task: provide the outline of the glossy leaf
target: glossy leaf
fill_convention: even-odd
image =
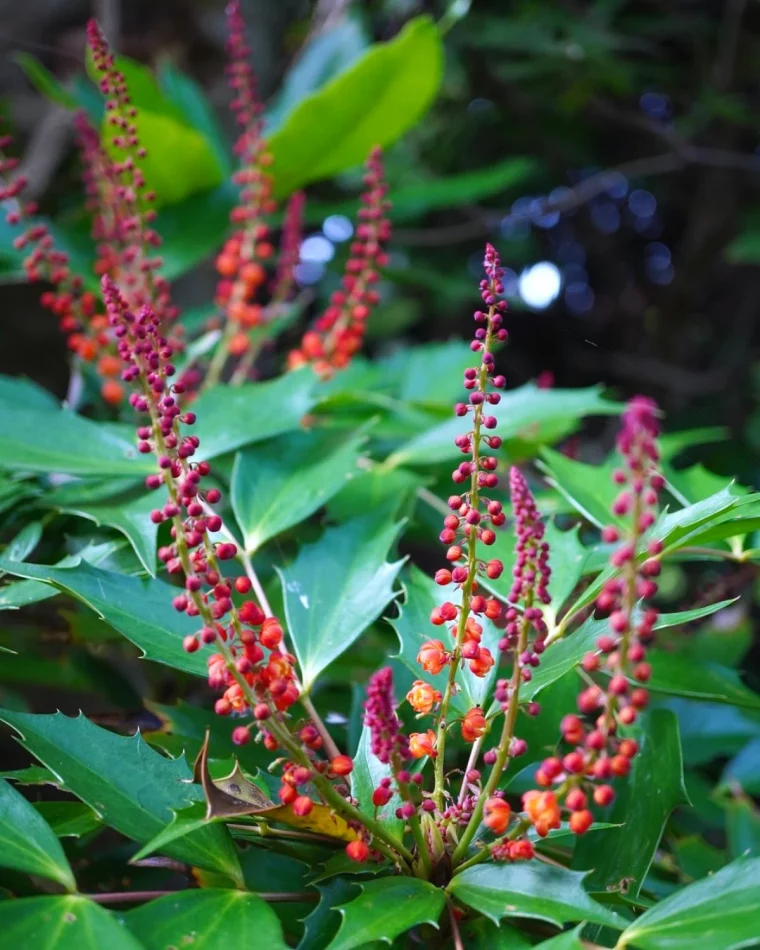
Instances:
[[[584,874],[536,861],[511,864],[480,864],[466,869],[453,878],[446,890],[450,895],[497,923],[504,918],[523,917],[544,920],[560,926],[567,922],[586,921],[603,924],[622,929],[622,922],[618,916],[590,898],[583,887]]]
[[[611,476],[615,466],[615,461],[601,465],[591,465],[569,458],[550,448],[542,448],[541,455],[543,461],[542,468],[549,476],[549,481],[570,503],[585,518],[598,527],[621,521],[611,513],[611,506],[621,489],[613,483]]]
[[[98,727],[81,715],[73,719],[59,713],[52,715],[36,715],[4,711],[1,718],[19,732],[21,744],[44,764],[62,778],[68,789],[97,812],[107,824],[136,841],[146,841],[158,834],[171,818],[172,811],[186,807],[199,797],[201,789],[189,783],[190,771],[184,759],[170,760],[153,751],[139,734],[126,738]],[[239,882],[241,874],[234,843],[223,826],[210,825],[174,843],[166,852],[180,860],[219,872]]]
[[[269,139],[275,173],[275,192],[277,197],[286,196],[309,182],[319,181],[360,165],[374,145],[386,146],[392,144],[424,114],[437,92],[442,73],[442,48],[437,28],[429,17],[419,17],[408,22],[398,36],[388,42],[375,44],[353,65],[296,106],[283,124]]]
[[[167,499],[158,492],[152,492],[121,503],[117,501],[110,504],[82,504],[64,507],[59,510],[86,518],[97,524],[112,527],[127,538],[143,566],[151,575],[155,575],[157,526],[150,520],[150,511],[160,506]]]
[[[27,800],[8,782],[0,779],[0,866],[46,877],[58,882],[70,891],[76,890],[76,885],[70,865],[54,832],[43,818]]]
[[[359,892],[356,882],[344,878],[338,877],[317,886],[320,896],[319,905],[304,919],[304,934],[298,945],[298,950],[323,950],[335,936],[341,924],[342,919],[337,907],[347,902],[350,897]]]
[[[114,916],[94,902],[82,896],[67,895],[26,898],[0,901],[0,931],[6,947],[31,948],[38,950],[133,950],[145,950],[141,943],[124,928]]]
[[[372,802],[372,794],[382,779],[392,777],[391,765],[382,763],[371,751],[369,729],[364,725],[360,738],[357,752],[354,758],[354,767],[350,777],[351,795],[358,803],[359,810],[370,816],[379,818],[388,828],[389,832],[401,839],[404,821],[395,817],[395,811],[402,803],[397,791],[385,806],[376,809]]]
[[[743,747],[740,752],[731,759],[726,766],[721,777],[721,785],[738,785],[747,793],[753,795],[760,795],[760,723],[754,722],[754,733],[757,737]]]
[[[641,746],[627,781],[619,784],[618,797],[607,819],[620,827],[606,831],[603,847],[592,839],[582,838],[577,842],[572,867],[591,871],[587,886],[600,890],[620,885],[632,898],[637,896],[651,864],[670,814],[679,805],[689,803],[685,787],[677,717],[670,710],[654,710],[646,719],[638,739]]]
[[[231,481],[232,506],[249,555],[254,553],[264,542],[306,519],[335,495],[356,472],[361,436],[336,441],[330,434],[309,432],[292,434],[287,440],[273,441],[241,453],[236,458]]]
[[[286,374],[268,382],[247,384],[237,387],[218,385],[201,395],[193,405],[198,421],[193,431],[200,439],[199,458],[211,459],[250,444],[298,429],[304,416],[315,404],[317,379],[309,367],[297,372]]]
[[[430,883],[413,878],[392,877],[359,883],[362,892],[358,897],[339,908],[344,920],[337,934],[326,950],[352,950],[377,940],[389,942],[416,926],[425,923],[436,925],[445,905],[444,892]]]
[[[537,445],[556,441],[576,428],[581,417],[588,415],[607,415],[620,413],[621,405],[604,398],[599,387],[580,389],[539,389],[533,382],[503,394],[499,404],[492,409],[499,422],[497,431],[503,440],[517,439]],[[461,453],[452,440],[467,429],[466,420],[454,417],[414,437],[390,456],[386,463],[389,467],[402,464],[426,466],[460,459]]]
[[[652,665],[652,676],[647,686],[654,692],[713,702],[727,703],[750,709],[760,709],[760,696],[742,683],[738,674],[735,670],[712,663],[699,662],[691,658],[660,650],[652,650],[649,657]]]
[[[69,837],[80,838],[95,830],[103,827],[102,821],[93,809],[81,802],[65,801],[41,801],[34,804],[35,809],[46,821],[57,837]]]
[[[259,946],[268,950],[286,950],[281,928],[274,911],[260,898],[253,894],[240,891],[209,888],[197,890],[187,890],[175,895],[167,895],[126,913],[123,917],[129,931],[138,939],[145,950],[166,950],[170,947],[192,946],[193,950],[228,950],[232,947],[250,947]]]
[[[54,472],[77,475],[139,475],[150,473],[155,467],[152,460],[138,454],[131,431],[126,427],[94,422],[65,409],[10,405],[0,398],[0,467],[12,470],[47,473]]]
[[[584,945],[581,940],[581,933],[583,928],[580,926],[574,929],[564,932],[548,940],[536,945],[539,950],[584,950]]]
[[[182,638],[196,631],[198,625],[192,619],[174,610],[171,603],[178,589],[158,579],[142,579],[100,569],[82,561],[66,568],[11,562],[0,559],[0,569],[21,577],[45,582],[72,595],[96,612],[99,616],[142,650],[144,657],[195,674],[204,675],[206,671],[206,659],[200,653],[188,654],[182,647]]]
[[[446,600],[456,603],[457,591],[454,584],[442,587],[412,564],[403,576],[405,594],[403,603],[398,607],[398,616],[388,619],[399,637],[399,659],[410,671],[415,678],[424,678],[443,693],[448,675],[447,669],[436,675],[424,674],[417,662],[418,651],[424,642],[431,639],[441,639],[447,647],[452,642],[447,626],[437,627],[430,623],[430,612]],[[495,665],[486,677],[475,677],[466,666],[457,672],[457,682],[461,688],[452,700],[453,706],[462,713],[473,706],[484,703],[497,672]],[[498,657],[497,645],[502,633],[483,616],[479,621],[484,627],[482,645],[490,649],[494,658]]]
[[[623,933],[617,945],[619,949],[630,946],[646,950],[730,950],[755,944],[758,934],[757,921],[760,914],[760,858],[740,858],[713,875],[682,889],[646,911]]]
[[[379,511],[326,530],[318,541],[303,546],[293,563],[278,571],[281,580],[288,627],[299,662],[305,687],[309,689],[318,675],[346,650],[379,615],[394,595],[393,584],[403,562],[387,563],[386,558],[401,526],[388,521],[385,510]]]

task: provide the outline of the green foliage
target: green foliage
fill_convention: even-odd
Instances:
[[[282,586],[285,615],[302,672],[304,686],[309,689],[319,675],[353,643],[379,615],[393,596],[393,584],[403,562],[387,563],[386,558],[400,526],[388,521],[385,511],[380,511],[326,530],[318,541],[302,547],[297,559],[287,567],[278,571]]]
[[[4,900],[0,905],[0,927],[9,946],[34,947],[38,950],[66,950],[73,947],[79,950],[102,950],[107,947],[111,950],[142,950],[141,944],[106,910],[84,897],[75,895]]]
[[[38,874],[62,884],[69,891],[75,890],[76,886],[72,872],[63,850],[51,828],[18,791],[6,781],[0,779],[0,865],[29,873]]]

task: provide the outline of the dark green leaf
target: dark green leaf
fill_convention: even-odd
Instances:
[[[721,779],[721,784],[728,785],[738,785],[747,793],[753,795],[760,795],[760,736],[748,743],[744,747],[726,766]],[[755,722],[755,736],[760,732],[760,724]]]
[[[1,718],[20,733],[22,745],[59,776],[76,796],[89,805],[110,825],[128,837],[138,841],[146,841],[158,834],[171,819],[172,812],[186,807],[202,795],[200,787],[189,784],[191,773],[184,759],[170,760],[153,751],[138,734],[126,738],[96,726],[83,716],[73,719],[59,713],[52,715],[35,715],[4,711]],[[226,829],[220,825],[210,825],[174,843],[166,852],[180,860],[224,874],[239,882],[241,873],[234,845]]]
[[[34,807],[50,826],[58,837],[82,837],[103,826],[99,816],[88,806],[81,802],[63,801],[42,801],[34,803]]]
[[[143,946],[109,913],[95,903],[82,896],[68,895],[26,898],[0,901],[0,927],[3,942],[9,947],[39,950],[121,950],[144,950]]]
[[[125,914],[124,919],[130,932],[136,936],[145,950],[166,950],[171,947],[181,948],[187,946],[197,950],[228,950],[236,948],[260,947],[264,950],[286,950],[281,928],[276,916],[269,906],[256,895],[240,891],[209,888],[200,890],[189,890],[173,895],[167,895]]]
[[[694,835],[684,838],[680,838],[674,842],[674,850],[678,865],[684,874],[693,880],[698,880],[716,872],[726,863],[726,858],[724,853],[706,842],[699,835]]]
[[[56,836],[44,819],[26,799],[7,782],[0,778],[0,866],[49,878],[63,885],[69,891],[76,890],[76,883],[68,861]]]
[[[317,542],[302,547],[294,563],[279,571],[288,626],[301,669],[304,685],[308,691],[317,676],[345,651],[378,616],[393,597],[393,584],[403,562],[387,563],[386,558],[401,526],[388,521],[386,510],[382,510],[326,530]]]
[[[72,595],[89,607],[124,636],[143,650],[146,658],[189,672],[204,676],[207,664],[201,653],[189,654],[182,649],[182,638],[196,630],[197,625],[191,618],[174,610],[171,602],[178,589],[158,579],[141,579],[100,569],[82,561],[66,568],[11,562],[0,559],[0,569],[18,576],[46,582]]]
[[[371,751],[369,730],[365,725],[362,730],[356,755],[354,759],[354,767],[350,777],[352,797],[356,800],[361,811],[373,817],[377,817],[387,826],[390,833],[401,838],[404,824],[404,820],[396,818],[395,811],[402,803],[396,792],[387,804],[376,810],[372,802],[372,794],[382,779],[392,777],[391,765],[382,763]]]
[[[389,942],[413,927],[425,923],[437,926],[445,901],[443,891],[429,883],[413,878],[391,877],[358,883],[363,892],[358,897],[339,908],[343,916],[343,921],[337,935],[329,944],[327,950],[352,950],[377,940]]]
[[[654,692],[713,702],[727,703],[751,709],[760,709],[760,696],[744,686],[735,670],[712,663],[699,662],[691,658],[662,650],[652,650],[649,656],[653,671],[648,686]]]
[[[540,452],[544,463],[541,467],[548,473],[550,482],[570,503],[580,514],[593,524],[599,527],[621,520],[611,514],[611,505],[621,489],[613,483],[611,475],[615,467],[615,461],[600,465],[590,465],[567,457],[545,446]]]
[[[498,406],[493,407],[493,413],[499,421],[498,432],[504,441],[516,438],[537,445],[553,442],[574,430],[583,416],[618,414],[621,408],[619,404],[603,398],[601,388],[593,387],[582,389],[540,389],[532,382],[517,389],[504,393]],[[402,464],[430,465],[457,459],[462,455],[452,440],[467,429],[466,422],[455,416],[414,437],[390,456],[386,463],[389,467]]]
[[[0,400],[4,403],[21,408],[27,407],[29,408],[59,410],[60,404],[54,395],[26,377],[19,376],[13,377],[0,375]]]
[[[29,522],[22,529],[6,546],[3,552],[3,556],[11,560],[23,560],[31,554],[41,539],[42,533],[42,526],[40,522]]]
[[[667,898],[648,910],[625,930],[618,943],[618,950],[628,946],[649,950],[730,950],[755,944],[758,936],[757,920],[760,913],[760,858],[740,858],[710,877],[690,885]]]
[[[336,878],[318,886],[320,897],[319,904],[304,921],[304,935],[298,945],[298,950],[323,950],[335,936],[341,924],[341,916],[336,908],[347,901],[358,889],[356,882],[352,882],[344,878]]]
[[[567,931],[537,945],[540,950],[584,950],[584,945],[581,941],[581,933],[583,928],[580,926],[572,930]]]
[[[168,61],[161,64],[158,71],[158,82],[164,95],[179,112],[185,123],[190,127],[200,132],[213,152],[220,168],[229,176],[232,166],[229,152],[224,134],[213,110],[201,87],[189,76],[181,72]]]
[[[246,550],[251,555],[267,540],[303,521],[334,496],[357,471],[359,448],[363,440],[361,435],[339,440],[330,434],[313,432],[292,434],[286,441],[270,442],[239,454],[234,465],[231,484],[232,507],[243,535]]]
[[[450,895],[497,923],[505,917],[524,917],[544,920],[557,925],[584,920],[622,929],[622,923],[619,917],[590,898],[583,888],[584,874],[536,861],[511,864],[481,864],[468,868],[454,877],[446,889]]]
[[[429,17],[419,17],[408,22],[398,36],[386,43],[375,44],[353,65],[295,107],[269,141],[274,160],[276,196],[283,197],[310,182],[324,179],[361,164],[374,145],[386,146],[392,144],[424,114],[438,90],[442,68],[442,46],[436,26]]]
[[[729,855],[733,858],[748,854],[753,857],[760,857],[760,812],[751,800],[745,797],[740,797],[730,801],[726,806],[726,825]]]
[[[640,738],[641,749],[633,761],[633,767],[628,780],[619,791],[617,799],[608,818],[622,826],[605,833],[603,848],[592,839],[581,838],[577,843],[572,866],[584,870],[592,870],[588,885],[595,889],[616,888],[625,880],[627,895],[637,896],[653,859],[669,816],[678,805],[689,803],[684,785],[682,761],[677,717],[670,710],[654,710],[645,721]]]
[[[211,459],[244,446],[298,429],[304,416],[316,403],[317,378],[309,367],[296,372],[286,374],[268,382],[247,384],[239,387],[219,385],[201,395],[192,407],[199,420],[193,431],[200,439],[199,458]]]
[[[94,422],[64,409],[44,408],[36,406],[19,407],[0,400],[0,467],[14,470],[47,473],[53,472],[78,475],[138,475],[150,473],[156,467],[151,460],[139,455],[130,432],[126,427]]]

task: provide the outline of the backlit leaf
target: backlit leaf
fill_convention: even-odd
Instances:
[[[144,950],[143,945],[125,929],[112,914],[85,897],[74,895],[25,898],[0,902],[0,930],[3,942],[9,947],[43,950],[139,950]]]

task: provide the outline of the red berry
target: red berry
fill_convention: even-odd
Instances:
[[[360,863],[365,863],[369,855],[369,849],[366,843],[360,838],[349,843],[346,848],[346,853],[351,860]]]

